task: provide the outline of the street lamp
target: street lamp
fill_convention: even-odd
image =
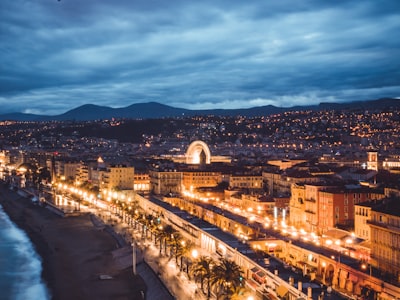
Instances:
[[[337,285],[340,286],[339,267],[340,269],[341,265],[341,262],[340,253],[339,252],[338,257],[337,261],[336,258],[333,254],[331,257],[334,261],[335,259],[336,265],[334,279],[337,275]],[[336,283],[336,280],[333,281]]]
[[[322,282],[325,283],[326,277],[325,279],[326,275],[325,273],[326,271],[326,262],[322,262],[322,266],[321,264],[322,268],[321,270],[322,274]]]
[[[198,251],[195,249],[193,249],[191,253],[193,258],[196,259],[198,256]]]
[[[136,246],[134,240],[131,245],[132,245],[132,267],[133,273],[134,275],[138,274],[136,272]],[[132,238],[133,240],[133,237]]]
[[[367,269],[367,265],[369,268],[369,276],[372,277],[372,268],[371,264],[368,264],[368,265],[364,263],[361,265],[361,267],[365,272]]]

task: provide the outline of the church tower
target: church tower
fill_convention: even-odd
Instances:
[[[369,170],[373,170],[378,171],[378,152],[376,151],[370,151],[366,153],[368,154],[367,168]]]

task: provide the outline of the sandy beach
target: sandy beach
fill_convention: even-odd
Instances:
[[[77,216],[61,217],[43,207],[34,204],[28,199],[11,190],[0,182],[0,203],[6,212],[15,223],[27,233],[43,261],[43,271],[42,276],[50,291],[52,299],[86,299],[142,299],[140,291],[143,287],[144,283],[140,276],[134,276],[131,268],[120,270],[113,259],[112,252],[118,248],[116,241],[109,233],[94,225],[89,214]],[[99,275],[110,275],[112,279],[101,280]]]

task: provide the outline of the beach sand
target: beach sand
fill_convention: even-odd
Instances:
[[[110,234],[94,225],[89,214],[77,216],[61,217],[41,206],[35,205],[28,199],[11,190],[0,182],[0,202],[4,210],[17,225],[27,233],[43,261],[43,271],[42,276],[50,291],[52,299],[58,300],[69,299],[97,299],[111,299],[115,300],[124,299],[142,299],[140,290],[144,288],[144,283],[140,276],[134,276],[131,267],[119,271],[110,253],[117,248],[117,242]],[[100,275],[110,275],[112,279],[100,279]]]

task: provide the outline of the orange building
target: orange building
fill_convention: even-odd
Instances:
[[[182,183],[185,190],[189,190],[191,191],[198,188],[203,187],[214,187],[218,185],[222,180],[222,176],[221,172],[210,171],[194,170],[189,170],[191,171],[186,171],[182,172]]]
[[[135,173],[134,176],[134,190],[138,192],[149,192],[150,190],[150,177],[148,173],[144,173]]]
[[[263,187],[263,177],[258,175],[231,175],[229,179],[229,187],[233,189],[237,188],[242,189],[246,189],[261,190]]]
[[[318,222],[319,226],[323,232],[340,225],[354,229],[355,205],[357,204],[375,199],[379,199],[383,197],[383,193],[379,193],[375,190],[367,188],[348,188],[344,187],[343,189],[333,188],[324,189],[319,192],[319,218]]]
[[[229,204],[239,209],[244,211],[253,212],[261,216],[272,215],[275,207],[275,202],[273,198],[262,195],[257,195],[237,194],[225,199]]]
[[[305,207],[305,186],[300,184],[293,184],[291,190],[291,195],[289,205],[289,220],[290,224],[295,226],[296,227],[301,227],[305,226],[306,222]]]
[[[354,228],[354,222],[355,210],[354,205],[360,203],[371,200],[384,198],[383,192],[368,188],[362,187],[349,187],[336,185],[314,185],[308,184],[302,185],[298,184],[292,186],[292,194],[290,202],[290,223],[296,226],[303,227],[309,231],[321,233],[325,232],[340,225]]]

